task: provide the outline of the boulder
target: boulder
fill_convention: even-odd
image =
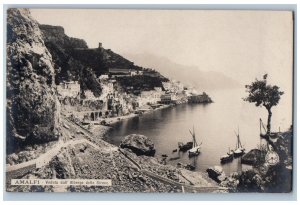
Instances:
[[[17,154],[14,153],[7,156],[7,163],[11,165],[13,165],[17,163],[18,163],[19,158]]]
[[[8,156],[12,159],[12,160],[16,162],[17,160],[18,162],[19,158],[17,154],[14,153]]]
[[[133,134],[126,136],[124,140],[121,142],[120,147],[123,148],[127,148],[131,150],[137,155],[140,156],[138,155],[154,156],[156,149],[155,151],[154,143],[147,137],[143,135],[136,134]]]
[[[215,167],[211,167],[206,170],[208,174],[209,177],[218,183],[220,183],[226,179],[225,173],[224,172],[222,168],[223,167],[217,166],[213,166]]]

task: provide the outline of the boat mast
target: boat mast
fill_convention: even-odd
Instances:
[[[193,127],[193,131],[192,133],[190,129],[189,131],[193,138],[193,147],[199,146],[198,145],[196,141],[195,135],[194,126]]]
[[[238,129],[238,148],[240,148],[241,147],[242,149],[242,145],[240,140],[239,131],[239,126]]]
[[[194,144],[195,146],[194,147],[198,146],[198,144],[196,140],[196,138],[195,129],[193,125],[194,140]]]
[[[238,136],[237,134],[238,142],[238,148],[240,148],[240,144],[239,131],[239,126],[238,129]]]
[[[237,140],[236,149],[241,148],[239,147],[243,148],[242,147],[239,135],[239,126],[238,129],[238,133],[235,132],[236,136],[237,136]]]
[[[195,135],[194,126],[193,127],[193,133],[194,143],[194,147],[198,146],[198,144],[197,144]]]

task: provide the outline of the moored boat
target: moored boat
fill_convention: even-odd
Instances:
[[[245,154],[245,148],[243,148],[243,147],[240,140],[239,129],[237,135],[236,133],[237,138],[237,142],[236,149],[234,151],[234,157],[239,157]]]
[[[230,151],[225,155],[221,156],[220,161],[221,163],[225,163],[230,162],[233,160],[234,156],[234,151],[229,149]]]
[[[234,150],[234,157],[239,157],[245,154],[245,149],[243,148],[236,148],[238,149]]]
[[[200,154],[200,151],[201,147],[200,147],[202,143],[199,145],[198,144],[196,140],[194,128],[193,126],[193,132],[192,132],[189,130],[193,138],[193,146],[192,148],[188,150],[189,156],[189,157],[196,156]]]
[[[200,148],[202,147],[198,146],[196,146],[194,147],[188,151],[190,157],[199,155],[200,153]]]

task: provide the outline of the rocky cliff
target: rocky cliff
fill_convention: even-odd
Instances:
[[[7,98],[7,149],[8,153],[12,152],[26,144],[31,143],[41,143],[57,139],[55,135],[56,131],[56,127],[59,119],[59,107],[56,95],[56,90],[54,80],[54,70],[51,55],[45,45],[37,22],[32,18],[28,9],[8,9],[7,12]]]
[[[53,42],[53,43],[62,45],[63,44],[65,48],[88,48],[87,44],[84,40],[76,38],[68,37],[65,33],[64,28],[60,26],[43,25],[39,25],[39,27],[41,30],[43,34],[43,39],[46,43]]]

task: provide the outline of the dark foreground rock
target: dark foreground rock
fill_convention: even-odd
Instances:
[[[123,148],[127,148],[131,150],[137,155],[140,156],[138,155],[154,156],[155,152],[155,150],[154,143],[147,137],[143,135],[133,134],[126,136],[124,140],[121,142],[120,147]]]
[[[253,149],[251,150],[241,158],[241,163],[246,164],[252,165],[261,163],[262,162],[263,164],[266,153],[264,151],[257,149]]]

